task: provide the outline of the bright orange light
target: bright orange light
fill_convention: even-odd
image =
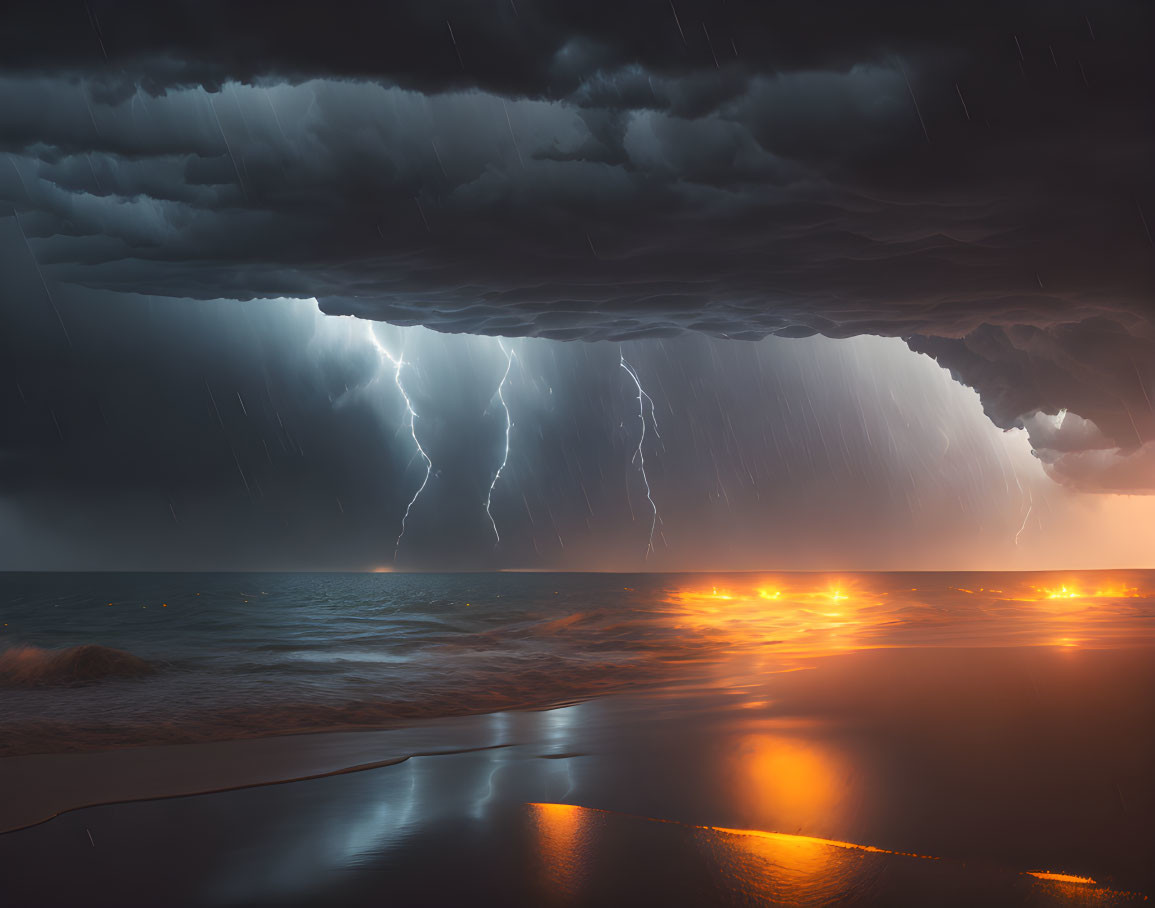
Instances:
[[[1151,637],[1150,620],[1155,591],[1143,588],[1140,577],[1117,574],[1040,575],[1031,583],[1000,588],[950,587],[939,590],[890,586],[883,577],[847,576],[766,575],[751,578],[749,585],[734,581],[669,590],[665,598],[671,626],[691,632],[696,651],[690,658],[701,662],[701,647],[707,646],[713,658],[738,657],[759,660],[760,669],[790,670],[800,667],[799,657],[823,657],[874,648],[935,645],[1020,646],[1055,646],[1073,649],[1129,645]],[[949,592],[956,598],[966,595],[967,610],[953,613],[939,605],[939,593]],[[1130,627],[1122,631],[1116,618],[1123,619]]]
[[[844,841],[824,838],[758,830],[703,826],[698,828],[733,836],[772,840],[802,844],[824,846],[832,848],[931,860],[941,860],[933,856],[891,850]]]
[[[826,846],[832,848],[937,861],[942,859],[935,856],[887,849],[875,846],[834,839],[763,830],[691,824],[678,821],[630,814],[606,809],[554,803],[530,802],[527,806],[534,810],[535,818],[539,823],[542,817],[561,818],[567,825],[584,817],[588,819],[597,816],[626,818],[743,838],[781,841],[809,845]],[[1054,874],[1052,878],[1094,882],[1086,878],[1076,877]]]
[[[571,897],[576,894],[582,879],[588,856],[596,813],[577,806],[557,803],[532,803],[532,807],[539,846],[549,886],[559,894]]]
[[[582,847],[589,848],[588,836],[596,821],[633,820],[683,828],[708,838],[712,845],[722,848],[726,871],[744,890],[772,900],[789,904],[820,902],[827,903],[853,891],[859,881],[859,865],[852,860],[855,853],[942,862],[942,857],[890,849],[842,840],[762,830],[701,825],[562,804],[533,803],[529,805],[539,830],[546,824],[559,823],[564,829],[581,822],[587,839]],[[1136,895],[1100,887],[1092,877],[1049,871],[1028,871],[1023,874],[1056,885],[1059,891],[1072,887],[1096,887],[1092,891],[1105,897],[1132,896]],[[743,857],[755,858],[755,862],[743,861]],[[568,851],[559,857],[568,861]],[[545,857],[549,860],[554,856],[547,851]],[[577,894],[571,888],[566,894]]]
[[[1137,588],[1127,586],[1123,584],[1098,588],[1094,592],[1084,593],[1074,585],[1063,584],[1056,588],[1034,587],[1038,599],[1060,600],[1083,599],[1109,599],[1140,598],[1142,595]]]
[[[818,654],[846,651],[858,647],[856,629],[872,624],[865,613],[878,604],[865,594],[854,594],[843,584],[827,586],[825,582],[816,589],[790,588],[776,584],[765,584],[742,589],[713,585],[706,588],[673,590],[668,595],[667,602],[677,607],[672,617],[676,626],[693,629],[700,639],[711,640],[724,652],[747,653],[755,656]]]
[[[1045,871],[1028,871],[1027,875],[1040,879],[1058,882],[1092,885],[1095,884],[1095,880],[1089,877]]]
[[[1143,595],[1136,587],[1119,586],[1103,588],[1099,589],[1093,594],[1093,598],[1141,598]]]
[[[843,763],[832,751],[809,739],[792,735],[751,734],[741,739],[734,751],[737,767],[731,779],[740,788],[736,793],[738,802],[749,804],[776,826],[796,829],[837,827],[840,812],[849,805],[851,793],[847,782],[851,775]]]

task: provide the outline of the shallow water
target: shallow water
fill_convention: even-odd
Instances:
[[[632,688],[682,684],[718,684],[740,690],[745,679],[807,667],[817,658],[875,648],[1040,647],[1060,650],[1136,648],[1155,641],[1155,572],[1069,572],[1046,574],[738,574],[734,575],[454,574],[14,574],[0,575],[0,713],[3,717],[2,755],[101,749],[142,744],[215,740],[346,727],[380,727],[410,720],[562,703]]]

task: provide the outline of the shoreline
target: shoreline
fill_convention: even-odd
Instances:
[[[347,590],[330,613],[286,587],[275,601],[236,605],[235,580],[209,595],[123,614],[144,645],[188,627],[201,673],[8,693],[8,741],[88,747],[184,730],[216,739],[0,757],[0,866],[7,867],[4,894],[22,907],[97,906],[378,905],[384,885],[395,904],[836,904],[1121,904],[1155,891],[1148,841],[1155,818],[1155,643],[1150,585],[1126,578],[984,590],[945,576],[929,592],[907,577],[880,586],[719,583],[676,590],[576,589],[559,598],[553,584],[514,607],[468,608],[473,589],[432,591],[425,609],[382,603],[369,615],[345,608]],[[293,731],[293,713],[275,711],[313,678],[323,692],[346,691],[373,707],[375,696],[423,698],[441,714],[366,725],[323,725],[331,717],[376,718],[376,709],[317,714],[314,727]],[[245,697],[262,708],[263,723],[244,725],[228,710]],[[236,630],[230,650],[212,621]],[[85,615],[82,589],[68,602]]]
[[[304,733],[175,744],[150,745],[73,753],[30,754],[0,758],[0,836],[36,827],[68,813],[91,808],[213,794],[313,780],[391,766],[415,757],[468,753],[515,746],[517,741],[484,741],[490,734],[484,727],[492,717],[565,708],[570,705],[429,719],[385,728],[351,730],[333,729]],[[114,792],[97,797],[83,794],[89,791]]]
[[[1155,732],[1133,732],[1150,705],[1097,717],[1120,689],[1147,690],[1155,671],[1144,651],[1055,653],[1002,649],[991,651],[873,651],[831,658],[811,670],[742,681],[737,687],[709,684],[601,697],[553,709],[496,713],[379,731],[344,732],[0,761],[0,783],[24,791],[24,802],[0,800],[9,829],[0,836],[0,862],[11,869],[7,888],[25,908],[69,904],[147,908],[156,905],[379,905],[384,884],[394,904],[745,904],[776,900],[805,905],[851,900],[890,905],[1130,905],[1155,891],[1143,838],[1155,804],[1148,758],[1155,756]],[[39,781],[33,787],[10,785],[17,760]],[[1130,770],[1118,765],[1119,741],[1132,741]],[[84,789],[110,794],[97,805],[85,804]],[[50,872],[60,862],[76,869],[68,875]],[[12,828],[19,808],[30,822]]]

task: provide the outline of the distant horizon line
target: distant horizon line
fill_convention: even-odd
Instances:
[[[533,569],[460,570],[448,569],[435,570],[325,569],[307,570],[297,569],[8,569],[0,569],[0,575],[51,574],[319,574],[352,575],[369,574],[421,576],[454,574],[467,575],[530,574],[567,575],[606,575],[631,576],[648,575],[791,574],[1029,574],[1127,572],[1155,572],[1155,567],[1103,567],[1099,568],[1037,568],[1021,569],[977,568],[955,569],[879,569],[875,568],[859,569],[735,569],[654,571],[650,570],[592,570],[569,569],[565,570]]]

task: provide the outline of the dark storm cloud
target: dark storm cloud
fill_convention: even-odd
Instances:
[[[984,327],[959,340],[927,337],[912,338],[910,344],[916,350],[933,356],[966,384],[984,386],[986,412],[1002,429],[1020,425],[1020,416],[1036,408],[1052,414],[1068,408],[1093,422],[1107,436],[1134,445],[1152,436],[1152,412],[1147,389],[1152,380],[1151,339],[1133,336],[1117,323],[1106,319],[1097,319],[1047,330],[1026,326],[1007,329]],[[1132,403],[1136,398],[1143,403],[1137,407]]]
[[[250,80],[273,74],[301,79],[321,75],[389,80],[427,93],[472,86],[503,94],[564,99],[603,76],[634,65],[664,77],[709,73],[723,68],[745,74],[808,69],[845,70],[862,61],[904,51],[998,53],[1019,34],[1062,43],[1084,38],[1094,26],[1082,17],[1092,12],[1100,35],[1118,27],[1139,28],[1146,22],[1143,3],[1079,6],[1034,0],[928,4],[903,0],[886,4],[786,2],[747,2],[574,0],[521,3],[499,0],[436,0],[428,3],[282,2],[274,6],[216,2],[18,2],[6,5],[0,50],[7,69],[29,72],[126,72],[156,90],[193,83],[215,86],[231,79]],[[1124,36],[1141,43],[1143,35]]]
[[[459,332],[585,339],[667,336],[689,330],[730,337],[880,334],[907,338],[981,392],[988,414],[1002,427],[1066,408],[1092,421],[1122,458],[1154,437],[1153,217],[1150,4],[960,3],[945,4],[502,3],[324,4],[15,4],[0,20],[0,145],[9,152],[0,187],[50,278],[96,288],[195,298],[317,297],[323,310]],[[1155,487],[1150,471],[1139,468],[1134,488]]]

